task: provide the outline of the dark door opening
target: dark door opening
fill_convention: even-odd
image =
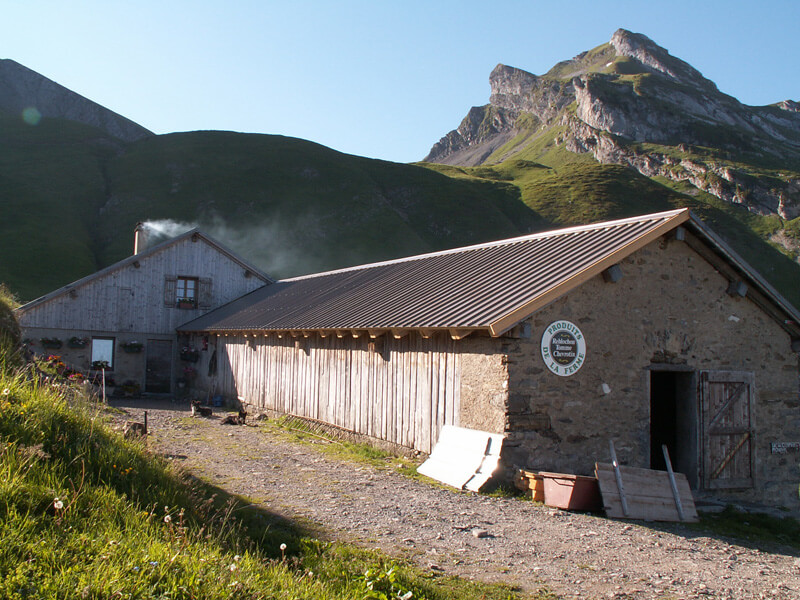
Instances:
[[[168,340],[158,340],[152,339],[147,341],[146,350],[146,368],[145,391],[151,393],[169,393],[171,389],[172,361],[172,341]]]
[[[691,487],[696,490],[698,486],[698,405],[695,373],[685,371],[650,371],[650,469],[666,470],[666,463],[661,446],[666,444],[674,471],[685,474]]]

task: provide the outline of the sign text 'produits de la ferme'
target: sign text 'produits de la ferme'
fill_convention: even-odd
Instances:
[[[570,376],[577,372],[584,363],[586,355],[586,341],[581,331],[575,324],[565,320],[560,320],[552,323],[547,327],[542,337],[541,346],[542,357],[549,370],[559,376]]]

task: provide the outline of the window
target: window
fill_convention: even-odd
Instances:
[[[191,277],[177,277],[176,286],[176,303],[179,308],[194,308],[197,306],[198,292],[198,279]]]
[[[164,300],[164,305],[171,308],[198,309],[205,310],[212,308],[213,303],[212,286],[212,278],[165,275]]]
[[[106,369],[112,369],[114,364],[114,348],[115,342],[114,338],[92,338],[91,360],[93,365],[103,362],[107,363]]]

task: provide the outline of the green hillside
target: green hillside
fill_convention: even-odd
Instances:
[[[665,179],[651,179],[620,165],[599,164],[587,155],[574,155],[563,150],[542,148],[537,158],[542,162],[512,159],[493,166],[465,167],[420,163],[428,168],[455,178],[500,182],[516,187],[520,198],[539,218],[552,225],[563,226],[595,222],[684,207],[690,208],[784,295],[794,306],[800,306],[800,265],[779,246],[765,240],[784,225],[791,231],[800,231],[799,218],[786,225],[776,216],[759,216],[741,207],[726,203],[687,184],[682,185]]]
[[[11,118],[0,118],[0,280],[27,301],[131,254],[134,224],[143,220],[169,219],[198,225],[276,277],[289,276],[513,236],[529,231],[541,222],[520,200],[512,187],[489,182],[455,180],[423,168],[346,155],[304,140],[275,136],[221,132],[196,132],[159,136],[126,145],[90,127],[64,121],[44,119],[34,128]]]
[[[626,167],[598,164],[590,155],[569,153],[547,136],[526,147],[525,155],[491,166],[469,168],[429,164],[405,165],[347,155],[307,141],[277,136],[220,132],[195,132],[156,136],[126,145],[88,126],[45,118],[35,128],[0,114],[0,280],[23,300],[30,300],[131,254],[133,229],[137,221],[168,219],[200,227],[275,277],[285,277],[493,240],[563,225],[586,223],[685,206],[693,208],[796,305],[800,305],[800,267],[764,240],[782,225],[776,217],[761,217],[674,182],[649,179]],[[783,231],[800,232],[798,224],[788,223]]]

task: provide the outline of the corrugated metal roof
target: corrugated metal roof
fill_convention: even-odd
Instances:
[[[494,336],[504,332],[542,306],[688,220],[691,213],[683,209],[634,218],[558,230],[484,244],[279,281],[256,291],[181,327],[185,331],[272,331],[426,329],[486,329]]]

